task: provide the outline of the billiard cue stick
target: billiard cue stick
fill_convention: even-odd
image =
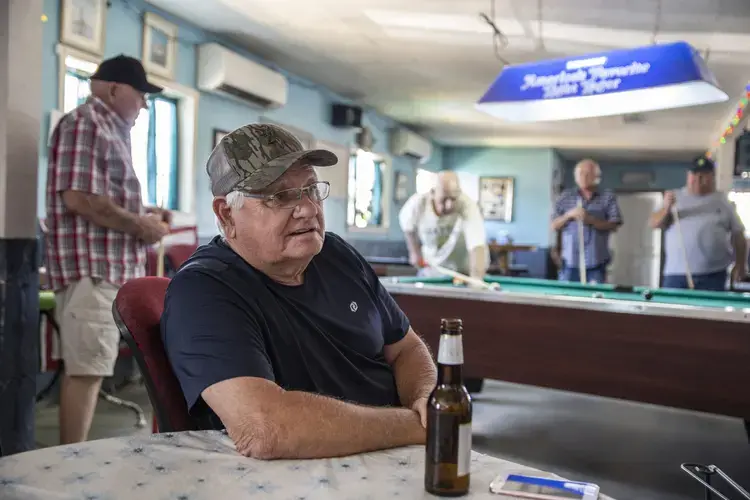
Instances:
[[[579,253],[579,276],[581,284],[587,284],[586,268],[585,257],[584,238],[584,234],[583,219],[579,219],[578,224]],[[578,200],[578,207],[582,209],[583,207],[583,202],[580,197]]]
[[[157,254],[157,264],[156,277],[164,277],[164,268],[165,248],[164,237],[162,237],[159,242]],[[163,210],[163,204],[159,203],[159,209]]]
[[[679,243],[682,251],[685,263],[685,267],[686,275],[687,280],[689,289],[694,289],[695,287],[692,275],[689,267],[687,250],[685,245],[683,233],[681,229],[680,219],[677,210],[673,205],[672,210],[672,215],[678,234]]]
[[[465,282],[473,284],[486,289],[491,289],[496,290],[497,288],[482,280],[465,275],[443,267],[431,264],[428,261],[427,265],[432,268],[441,273],[447,275]]]
[[[158,250],[157,255],[157,264],[156,277],[164,277],[164,266],[165,250],[164,237],[159,242]]]

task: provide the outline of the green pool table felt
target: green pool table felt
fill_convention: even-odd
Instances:
[[[486,283],[498,283],[503,291],[541,295],[551,295],[593,298],[595,293],[598,298],[638,301],[699,307],[708,307],[723,308],[727,307],[742,308],[750,308],[750,293],[744,293],[727,291],[721,292],[696,290],[637,287],[620,287],[610,284],[592,284],[584,285],[580,283],[528,278],[521,278],[485,276]],[[386,281],[408,284],[418,283],[437,286],[454,286],[452,277],[427,277],[409,276],[407,277],[387,277]],[[645,298],[648,294],[652,295],[650,299]]]

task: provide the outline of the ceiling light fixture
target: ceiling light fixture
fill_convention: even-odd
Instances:
[[[723,102],[729,99],[727,94],[720,89],[714,77],[697,51],[684,41],[675,43],[606,52],[579,57],[530,63],[505,67],[477,104],[477,108],[498,118],[514,122],[554,121],[652,111]]]

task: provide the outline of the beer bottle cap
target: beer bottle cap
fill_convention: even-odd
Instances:
[[[441,328],[448,330],[462,330],[462,320],[458,318],[442,318],[441,321]]]

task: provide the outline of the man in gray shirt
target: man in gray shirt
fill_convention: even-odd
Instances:
[[[744,278],[746,273],[747,249],[743,225],[734,207],[729,201],[725,193],[715,191],[715,164],[709,159],[700,156],[693,163],[687,175],[687,184],[683,189],[665,192],[663,207],[651,215],[650,227],[664,229],[665,261],[663,272],[663,288],[688,288],[687,269],[691,273],[695,289],[723,291],[726,285],[728,267],[734,260],[733,277],[735,283]],[[676,208],[681,232],[674,222],[672,212]]]

